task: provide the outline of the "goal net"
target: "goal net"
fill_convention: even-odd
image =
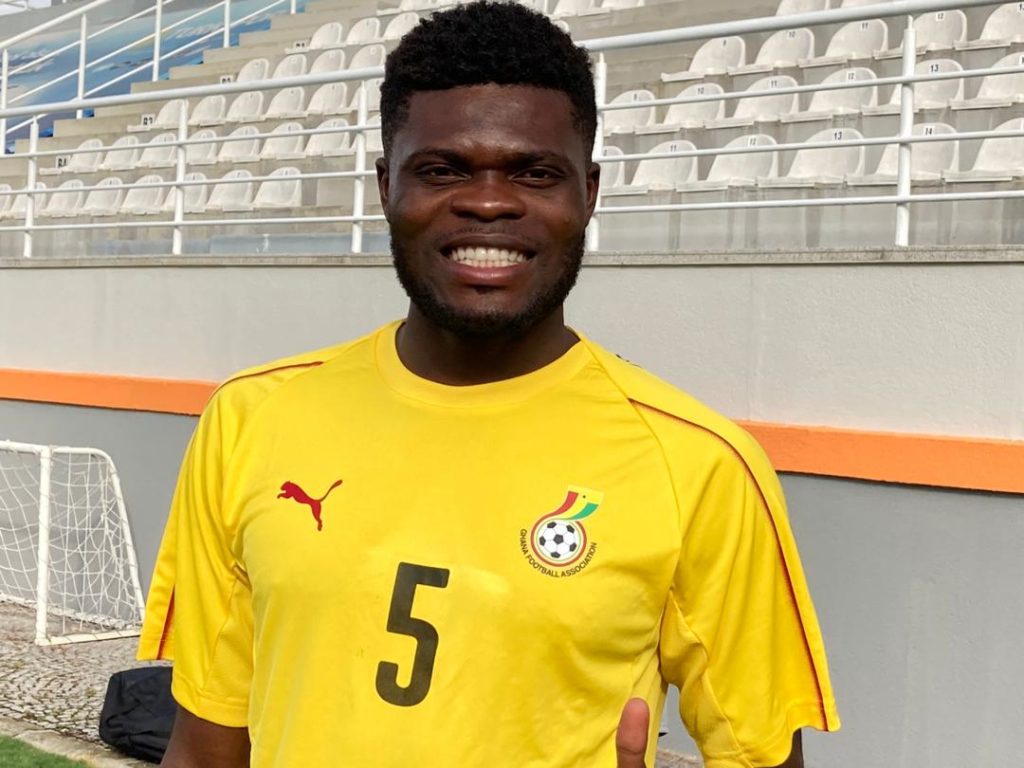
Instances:
[[[135,553],[117,472],[110,457],[100,449],[55,447],[0,441],[0,600],[34,606],[36,613],[36,643],[46,645],[137,635],[144,606]]]

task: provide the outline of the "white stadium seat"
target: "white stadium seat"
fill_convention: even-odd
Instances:
[[[351,70],[357,69],[383,67],[386,57],[386,50],[382,44],[372,44],[360,48],[352,57],[347,68]]]
[[[346,111],[347,97],[347,84],[342,82],[323,84],[313,94],[305,111],[308,116],[329,115],[338,114]]]
[[[164,103],[150,123],[143,122],[139,124],[126,126],[129,132],[135,132],[157,130],[177,129],[182,112],[187,111],[187,99],[173,99]]]
[[[948,141],[918,142],[911,144],[911,180],[919,182],[940,181],[944,173],[958,170],[959,162],[959,143],[955,140]],[[890,143],[885,149],[874,172],[861,177],[850,177],[847,181],[851,186],[870,185],[893,185],[897,184],[899,145]],[[946,123],[923,123],[914,125],[912,132],[914,136],[946,135],[955,133],[955,129]]]
[[[160,213],[164,200],[168,193],[169,188],[159,187],[145,187],[141,185],[161,183],[165,180],[160,175],[146,175],[141,178],[133,185],[128,188],[120,209],[121,213],[133,215],[154,215]]]
[[[362,19],[351,26],[345,41],[345,45],[364,44],[373,42],[380,39],[380,21],[375,17],[371,17]]]
[[[90,173],[97,170],[103,156],[103,141],[94,137],[80,143],[77,150],[91,150],[70,155],[67,163],[64,167],[40,168],[38,172],[42,175],[54,175],[64,173]]]
[[[725,114],[725,101],[721,99],[698,101],[670,105],[666,113],[664,121],[650,126],[640,127],[635,130],[636,134],[664,133],[682,128],[692,129],[704,127],[706,123],[724,118]],[[723,88],[715,83],[697,83],[684,89],[676,96],[680,98],[690,98],[707,97],[723,94]]]
[[[781,0],[776,12],[776,16],[780,16],[826,10],[829,8],[829,0]]]
[[[279,62],[275,68],[271,79],[278,79],[301,76],[307,74],[307,67],[308,63],[305,55],[301,53],[294,53],[286,56]]]
[[[978,39],[955,44],[956,48],[964,50],[1006,47],[1015,44],[1024,43],[1024,3],[1018,2],[1013,2],[1001,6],[993,11],[986,21]]]
[[[340,48],[325,51],[319,54],[313,63],[310,69],[310,74],[338,71],[345,69],[345,51]]]
[[[765,41],[752,64],[734,68],[731,72],[735,74],[743,74],[767,72],[777,68],[789,68],[796,67],[800,61],[813,58],[815,47],[814,33],[808,28],[778,30]]]
[[[259,159],[260,142],[258,138],[252,138],[261,132],[254,126],[246,125],[235,129],[229,135],[235,141],[226,141],[221,144],[217,159],[218,163],[237,163],[254,162]]]
[[[305,89],[300,86],[293,86],[282,90],[275,94],[271,100],[266,112],[263,116],[264,120],[300,118],[305,116],[305,104],[306,100]]]
[[[953,49],[957,43],[966,42],[967,21],[966,16],[962,10],[945,10],[926,13],[914,19],[913,26],[915,30],[916,50],[919,53],[948,50]],[[878,58],[895,58],[902,55],[902,48],[896,47],[877,55]]]
[[[864,6],[888,3],[892,2],[892,0],[843,0],[839,6],[841,8],[863,7]]]
[[[747,187],[754,186],[758,179],[766,179],[778,177],[778,152],[771,152],[721,154],[716,156],[706,179],[677,186],[678,191],[696,191],[734,187]],[[725,148],[775,146],[776,142],[771,136],[764,134],[751,134],[735,138],[727,144]]]
[[[307,143],[305,151],[306,156],[335,156],[352,154],[351,143],[351,134],[347,132],[329,132],[331,133],[312,134]],[[323,122],[317,127],[323,129],[337,128],[350,125],[345,118],[333,118]]]
[[[744,92],[751,95],[740,98],[737,102],[733,115],[718,121],[710,121],[706,126],[710,128],[719,128],[743,126],[751,126],[757,122],[779,121],[781,117],[798,111],[798,93],[774,94],[770,92],[781,89],[796,87],[797,83],[793,77],[785,75],[772,75],[759,79]]]
[[[986,76],[982,79],[976,98],[965,101],[955,102],[951,105],[953,109],[968,109],[1006,107],[1024,102],[1024,73],[1018,73]],[[993,68],[1007,68],[1024,66],[1024,53],[1019,52],[1009,54],[993,64]]]
[[[944,174],[944,180],[951,182],[1005,182],[1024,177],[1024,135],[1003,138],[987,138],[983,140],[971,170],[957,172],[951,171]],[[1024,118],[1012,118],[992,130],[1024,132]]]
[[[64,182],[57,187],[43,206],[36,208],[39,215],[45,217],[68,217],[77,215],[82,207],[85,197],[85,192],[80,189],[85,185],[81,179],[73,179]]]
[[[758,186],[775,187],[789,187],[812,186],[819,184],[840,184],[849,176],[858,176],[863,174],[865,152],[863,146],[843,146],[846,142],[862,139],[862,134],[853,128],[828,128],[811,136],[806,142],[811,143],[831,142],[835,146],[812,149],[800,149],[795,153],[793,161],[786,175],[778,178],[758,178]]]
[[[256,209],[301,208],[302,200],[301,189],[302,183],[299,177],[299,168],[287,166],[274,170],[270,175],[273,179],[262,182],[251,205]]]
[[[188,126],[199,127],[223,124],[226,114],[226,97],[222,94],[214,94],[202,98],[191,113],[188,122]]]
[[[235,180],[251,179],[252,174],[248,170],[238,169],[227,172],[213,188],[206,206],[206,210],[221,211],[247,211],[252,209],[253,181],[230,181]]]
[[[962,100],[964,89],[964,79],[942,79],[944,80],[922,81],[914,84],[914,111],[925,109],[943,109]],[[953,59],[931,59],[915,64],[915,74],[931,74],[943,72],[963,71],[961,65]],[[899,112],[902,99],[902,87],[895,86],[888,104],[864,110],[865,114],[890,114]]]
[[[207,165],[216,163],[219,145],[212,141],[206,141],[217,137],[216,132],[211,129],[203,129],[188,137],[192,140],[202,141],[204,143],[186,144],[186,165]]]
[[[743,66],[746,62],[746,44],[743,38],[738,36],[729,36],[709,40],[702,44],[695,54],[687,70],[673,73],[661,73],[662,82],[673,82],[721,75]]]
[[[866,107],[877,106],[877,85],[872,84],[857,88],[845,88],[833,90],[817,91],[813,93],[807,111],[783,116],[782,122],[796,122],[823,119],[838,115],[849,115],[860,114]],[[821,84],[826,85],[851,82],[861,82],[870,83],[878,78],[871,69],[864,67],[853,67],[839,70],[829,75]]]
[[[296,159],[304,157],[303,145],[305,140],[305,136],[295,132],[302,130],[302,123],[291,121],[278,126],[272,131],[272,135],[265,140],[263,147],[259,154],[260,160]]]
[[[655,97],[651,91],[643,89],[636,89],[627,91],[616,96],[609,102],[613,105],[624,104],[637,104],[636,108],[610,110],[603,112],[603,134],[608,135],[622,133],[630,133],[639,127],[648,126],[654,123],[656,111],[654,106],[643,106],[644,102],[654,101]]]
[[[268,58],[258,58],[248,61],[241,69],[236,78],[236,82],[242,83],[267,79],[270,71],[270,64]]]
[[[340,46],[344,44],[344,28],[342,22],[329,22],[321,26],[315,31],[310,40],[308,45],[308,49],[313,50],[320,50],[332,48]]]
[[[625,185],[625,163],[621,162],[607,162],[601,163],[602,174],[601,185],[601,189],[620,187]],[[615,146],[605,145],[602,149],[602,157],[618,157],[624,155],[623,150]]]
[[[601,0],[600,7],[603,10],[622,10],[643,7],[645,4],[645,0]]]
[[[420,19],[419,15],[414,12],[406,12],[395,16],[389,23],[384,31],[383,36],[383,40],[398,40],[415,27],[419,23]]]
[[[10,208],[16,195],[8,194],[0,195],[0,219],[5,218],[5,214]],[[0,185],[0,193],[8,193],[12,192],[12,187],[8,184],[4,183]]]
[[[121,136],[108,149],[103,160],[97,167],[101,170],[130,170],[136,168],[141,153],[138,136]]]
[[[15,196],[9,206],[0,213],[0,218],[7,219],[24,219],[26,213],[28,197],[28,193],[22,192]],[[47,200],[47,195],[44,193],[48,186],[43,182],[37,182],[35,188],[37,191],[34,195],[34,210],[38,211],[45,207]]]
[[[368,129],[366,132],[366,152],[369,154],[378,154],[383,152],[382,134],[380,128]],[[368,125],[374,125],[379,126],[381,120],[380,115],[376,115],[369,118]]]
[[[367,80],[354,89],[353,94],[345,111],[352,112],[356,112],[358,108],[358,101],[360,96],[360,92],[365,88],[367,92],[367,113],[379,111],[380,103],[380,88],[383,78],[372,78]]]
[[[627,186],[619,188],[609,188],[604,191],[605,196],[644,194],[654,191],[667,191],[674,190],[677,184],[692,183],[697,177],[697,156],[674,158],[660,158],[642,159],[638,164],[631,181]],[[650,150],[650,154],[692,151],[697,148],[691,141],[675,140],[668,142],[660,143]]]
[[[164,132],[150,139],[148,143],[152,145],[143,149],[138,161],[140,167],[149,168],[166,167],[173,166],[176,161],[176,148],[173,144],[177,135],[173,132]]]
[[[232,103],[226,117],[226,122],[251,122],[261,120],[264,100],[264,94],[260,91],[248,91],[238,95]]]
[[[844,64],[852,60],[867,59],[888,49],[888,27],[885,21],[877,19],[850,22],[841,27],[832,37],[823,56],[799,60],[800,67],[811,67]]]
[[[594,0],[558,0],[551,15],[555,17],[564,16],[574,16],[584,14],[595,7]]]
[[[89,191],[80,212],[85,215],[94,216],[113,216],[120,210],[125,194],[125,187],[123,181],[120,177],[107,177],[98,182],[97,188]]]
[[[184,175],[182,188],[184,192],[184,213],[201,213],[205,211],[209,193],[209,185],[197,185],[190,182],[207,181],[206,175],[200,172],[191,172]],[[173,212],[175,204],[175,188],[168,188],[162,207],[162,212]]]

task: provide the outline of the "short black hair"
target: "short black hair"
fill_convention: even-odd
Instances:
[[[394,136],[407,120],[410,99],[415,92],[445,90],[462,86],[493,84],[533,86],[564,92],[571,101],[573,121],[582,136],[588,156],[593,147],[597,118],[591,60],[586,50],[576,45],[568,34],[552,23],[547,17],[516,2],[477,1],[433,13],[404,36],[398,46],[387,56],[380,105],[384,154],[389,154]]]

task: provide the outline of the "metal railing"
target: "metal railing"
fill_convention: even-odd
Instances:
[[[597,39],[581,43],[597,55],[595,79],[600,120],[593,158],[599,163],[770,152],[841,147],[864,147],[895,144],[899,147],[895,193],[875,195],[837,195],[804,199],[772,199],[609,206],[599,204],[588,234],[588,248],[600,248],[599,225],[603,217],[626,214],[738,209],[884,205],[896,208],[895,246],[909,245],[911,206],[916,203],[1022,198],[1024,190],[911,192],[910,149],[915,143],[1023,137],[1024,131],[962,131],[937,135],[913,135],[915,83],[1024,72],[1024,66],[915,74],[916,48],[912,14],[993,4],[990,0],[898,0],[888,4],[730,22]],[[603,156],[602,120],[607,112],[640,106],[667,105],[752,96],[749,92],[738,91],[720,94],[623,104],[608,104],[608,65],[603,53],[613,50],[775,30],[898,16],[906,17],[901,75],[864,81],[804,85],[757,93],[805,93],[888,84],[900,87],[899,128],[895,135],[845,140],[841,143],[807,142],[709,148],[684,151]],[[382,67],[240,83],[226,83],[168,89],[157,92],[77,99],[32,107],[0,108],[0,120],[30,115],[32,127],[28,151],[19,154],[29,162],[26,183],[22,188],[0,192],[0,199],[25,194],[25,209],[22,223],[0,226],[0,232],[22,232],[24,239],[23,256],[32,257],[34,232],[111,228],[142,229],[162,228],[171,230],[171,254],[182,254],[184,230],[194,227],[211,227],[243,224],[272,226],[303,223],[351,223],[351,253],[363,252],[364,224],[384,220],[381,215],[366,213],[365,178],[374,174],[368,167],[367,134],[380,128],[369,121],[366,87],[360,87],[355,124],[333,129],[304,128],[290,135],[346,132],[354,135],[353,170],[304,172],[286,179],[352,179],[351,214],[295,217],[258,215],[217,218],[187,218],[185,207],[186,186],[282,181],[268,175],[237,179],[186,180],[188,146],[199,143],[219,143],[281,136],[268,131],[244,137],[225,136],[197,139],[190,137],[187,110],[181,112],[173,141],[162,144],[175,146],[174,180],[132,186],[170,189],[174,199],[170,218],[96,221],[73,221],[37,225],[36,190],[40,158],[98,151],[93,149],[39,150],[37,113],[62,112],[103,106],[137,104],[263,90],[369,80],[383,75]],[[78,187],[76,193],[99,189],[100,185]]]

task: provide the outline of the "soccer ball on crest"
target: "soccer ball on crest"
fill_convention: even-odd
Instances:
[[[560,564],[573,560],[577,555],[582,544],[582,532],[575,523],[562,520],[552,520],[542,525],[536,535],[536,546],[539,554],[545,559],[554,564]]]

